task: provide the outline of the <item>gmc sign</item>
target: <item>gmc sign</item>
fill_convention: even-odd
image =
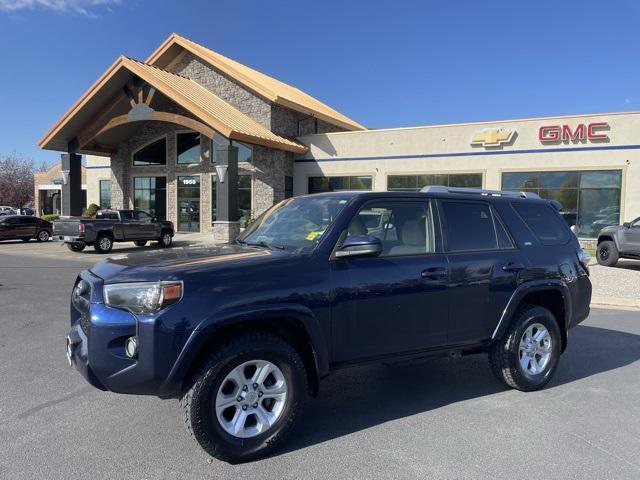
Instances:
[[[555,142],[570,142],[598,141],[600,142],[609,140],[609,137],[601,131],[610,129],[609,124],[605,122],[595,122],[588,124],[577,124],[573,130],[570,125],[563,125],[541,126],[539,129],[539,140],[544,143]]]

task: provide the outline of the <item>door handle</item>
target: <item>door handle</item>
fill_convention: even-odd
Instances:
[[[502,267],[503,271],[508,272],[517,272],[525,269],[525,266],[521,263],[513,262],[511,262]]]
[[[421,273],[421,277],[425,279],[434,280],[444,279],[447,275],[447,269],[443,267],[433,267],[425,269]]]

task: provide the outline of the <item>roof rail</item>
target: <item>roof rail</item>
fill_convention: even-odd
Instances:
[[[491,190],[471,188],[437,186],[436,186],[425,186],[420,191],[424,193],[443,193],[462,194],[475,195],[499,197],[525,198],[534,199],[540,199],[541,197],[537,194],[532,192],[496,190]]]

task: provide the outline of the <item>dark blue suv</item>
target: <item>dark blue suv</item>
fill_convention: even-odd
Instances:
[[[389,362],[435,355],[487,353],[494,374],[507,386],[526,391],[541,389],[552,377],[567,343],[567,331],[588,316],[591,293],[587,256],[559,214],[559,205],[531,194],[428,187],[417,193],[379,192],[339,192],[290,198],[270,208],[242,233],[235,244],[212,249],[181,249],[108,259],[79,275],[71,297],[71,328],[67,342],[67,357],[94,387],[114,392],[180,398],[189,431],[211,456],[234,462],[252,459],[277,447],[291,428],[308,394],[317,394],[320,380],[335,370],[368,362]]]

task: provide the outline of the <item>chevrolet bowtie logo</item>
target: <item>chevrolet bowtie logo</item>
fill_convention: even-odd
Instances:
[[[499,147],[510,142],[515,134],[514,130],[491,128],[487,128],[475,134],[470,144],[474,146],[493,147]]]

